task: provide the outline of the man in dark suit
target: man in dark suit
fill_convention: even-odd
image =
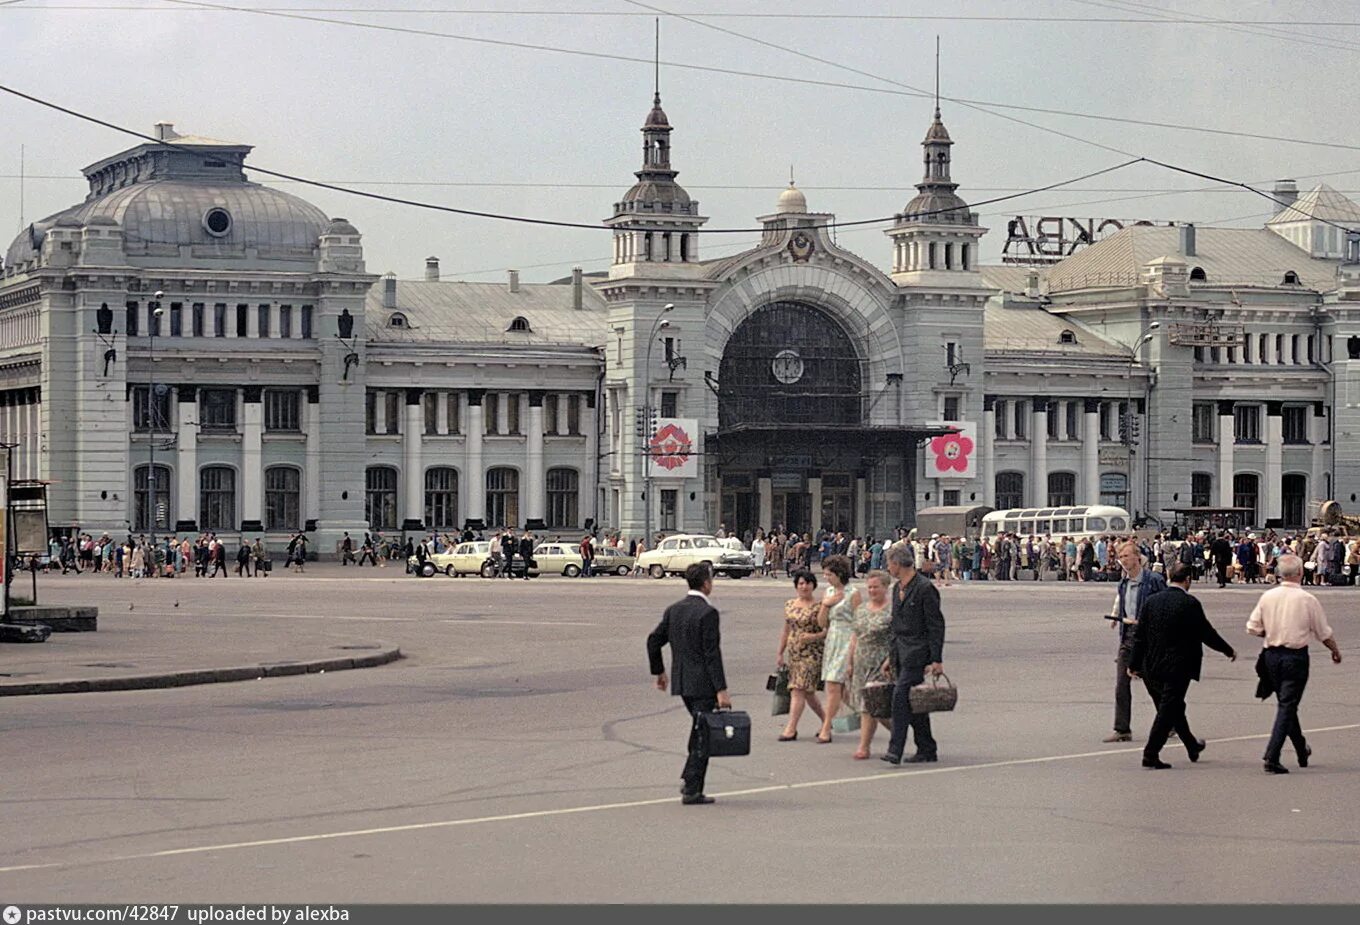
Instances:
[[[1200,680],[1203,646],[1207,646],[1235,661],[1235,652],[1207,620],[1200,602],[1188,593],[1194,566],[1178,562],[1170,567],[1170,588],[1149,597],[1134,631],[1128,670],[1129,678],[1140,678],[1158,709],[1143,752],[1142,764],[1144,768],[1167,769],[1172,765],[1160,760],[1159,755],[1173,729],[1185,745],[1191,762],[1196,762],[1207,743],[1194,737],[1187,722],[1185,698],[1191,682]]]
[[[1220,533],[1213,541],[1210,546],[1210,551],[1215,563],[1219,589],[1224,588],[1228,582],[1228,572],[1232,562],[1233,554],[1233,548],[1226,534]]]
[[[513,563],[518,546],[518,542],[515,537],[513,529],[508,527],[501,537],[500,543],[502,556],[502,567],[504,576],[508,579],[513,579]]]
[[[524,580],[529,580],[530,576],[529,571],[531,561],[532,563],[536,541],[534,535],[530,532],[526,531],[519,541],[519,553],[525,564]]]
[[[710,602],[713,584],[712,568],[706,563],[696,563],[686,569],[685,575],[689,590],[687,596],[667,608],[660,622],[646,640],[651,672],[656,678],[655,687],[664,692],[669,684],[662,656],[663,646],[671,645],[673,677],[669,685],[671,693],[682,698],[690,718],[691,730],[688,745],[688,758],[682,773],[682,803],[686,805],[707,804],[715,802],[703,792],[709,757],[707,736],[700,725],[698,714],[731,707],[720,649],[719,613]]]
[[[893,724],[887,752],[880,759],[891,764],[937,762],[937,744],[932,736],[929,713],[912,713],[910,706],[910,689],[923,682],[927,670],[934,676],[943,673],[942,654],[945,631],[938,590],[929,578],[917,571],[914,551],[909,543],[893,546],[888,555],[888,570],[896,581],[892,604],[890,655],[884,667],[891,667],[895,681],[892,704]],[[903,759],[908,729],[912,730],[916,746],[916,753]]]

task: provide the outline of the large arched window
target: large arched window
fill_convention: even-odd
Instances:
[[[456,528],[458,521],[458,474],[455,469],[448,467],[429,468],[425,474],[425,523],[429,529],[442,531]]]
[[[238,528],[235,515],[236,487],[235,470],[225,466],[207,466],[200,471],[200,528],[206,531],[232,531]]]
[[[486,471],[486,523],[492,527],[515,526],[519,520],[518,470],[506,467],[497,467]]]
[[[549,470],[546,477],[547,491],[547,527],[552,528],[560,528],[575,527],[579,525],[579,477],[576,469],[566,468],[554,468]]]
[[[995,499],[997,509],[1001,510],[1024,507],[1024,473],[1010,471],[997,473],[995,481]]]
[[[718,407],[720,428],[729,428],[743,424],[831,424],[854,425],[861,423],[861,371],[859,357],[849,336],[831,316],[812,306],[795,302],[776,302],[756,310],[737,326],[725,347],[720,365]]]
[[[1233,475],[1233,506],[1249,509],[1243,513],[1243,523],[1247,525],[1254,525],[1258,523],[1257,519],[1259,492],[1259,478],[1256,474],[1244,473]]]
[[[371,530],[395,530],[397,525],[397,474],[395,469],[384,466],[376,466],[367,468],[366,475],[365,506],[365,516]]]
[[[1048,496],[1047,505],[1053,507],[1066,507],[1075,505],[1075,493],[1076,477],[1074,473],[1068,472],[1053,472],[1048,475]]]
[[[154,466],[154,478],[152,467],[148,465],[137,466],[134,476],[134,529],[140,532],[152,530],[168,530],[170,525],[170,469],[161,465]]]
[[[299,470],[290,466],[274,466],[265,470],[265,530],[270,531],[298,531],[301,525],[300,504],[301,475]]]

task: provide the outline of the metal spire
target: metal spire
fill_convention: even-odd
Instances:
[[[655,24],[654,68],[654,99],[659,102],[659,17],[655,17]]]
[[[940,38],[937,34],[936,41],[935,70],[935,117],[938,121],[940,117],[940,95],[939,91],[940,81]]]

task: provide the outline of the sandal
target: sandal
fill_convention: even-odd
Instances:
[[[833,740],[829,734],[826,738],[822,738],[819,734],[816,738],[816,742],[819,744],[830,744]]]
[[[858,750],[854,752],[853,757],[856,760],[868,760],[872,755],[867,751],[860,751]]]
[[[780,735],[777,739],[777,741],[782,742],[786,742],[795,741],[797,738],[797,730],[791,735]]]

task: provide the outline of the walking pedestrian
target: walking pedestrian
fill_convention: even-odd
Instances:
[[[1130,541],[1118,548],[1117,557],[1125,575],[1119,582],[1111,615],[1113,621],[1110,626],[1118,628],[1119,642],[1116,658],[1116,675],[1114,732],[1103,740],[1107,743],[1131,741],[1131,684],[1128,672],[1129,660],[1134,642],[1134,631],[1147,600],[1153,595],[1167,589],[1164,577],[1144,567],[1141,553],[1136,544]]]
[[[891,670],[895,682],[892,704],[892,731],[887,751],[880,759],[891,764],[936,762],[938,758],[938,745],[932,734],[929,713],[913,713],[910,703],[910,689],[924,682],[925,673],[937,676],[943,673],[942,652],[945,639],[945,621],[941,610],[939,591],[930,579],[917,570],[914,556],[909,547],[893,547],[888,556],[888,570],[897,582],[893,597],[890,631],[892,639],[889,657],[882,667]],[[913,733],[916,749],[914,754],[904,757],[908,729]]]

